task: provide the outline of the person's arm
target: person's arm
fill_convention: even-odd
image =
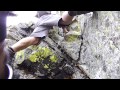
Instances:
[[[0,79],[4,79],[5,77],[5,56],[4,45],[4,41],[6,37],[6,18],[9,12],[7,11],[0,11]]]
[[[64,25],[68,25],[71,24],[74,17],[74,16],[88,13],[92,12],[94,11],[65,11],[62,15],[62,20]]]
[[[69,13],[69,11],[65,11],[62,15],[62,20],[64,25],[68,25],[71,24],[74,17],[75,16],[71,16]]]

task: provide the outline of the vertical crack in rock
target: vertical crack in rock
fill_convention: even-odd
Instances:
[[[63,58],[65,59],[63,60],[67,62],[68,65],[69,63],[70,67],[71,65],[73,69],[74,67],[78,68],[85,76],[86,77],[89,79],[89,77],[82,68],[82,66],[81,68],[78,64],[78,61],[79,61],[82,47],[83,43],[83,37],[81,34],[80,38],[82,39],[82,42],[80,46],[79,56],[78,60],[74,60],[73,60],[71,56],[69,56],[65,50],[53,40],[51,38],[47,37],[48,38],[43,41],[46,42],[49,46],[49,47],[58,52],[58,56],[59,55]],[[52,44],[47,41],[49,38],[53,44],[54,43],[55,46],[51,45]]]
[[[85,31],[84,29],[80,36],[81,43],[79,52],[79,56],[76,62],[76,66],[89,80],[90,78],[88,74],[87,76],[87,74],[81,66],[80,68],[80,64],[79,66],[78,62],[81,58],[81,54],[83,43],[83,39],[84,41],[83,35]]]
[[[79,56],[77,60],[77,62],[80,60],[81,52],[83,44],[83,35],[80,35],[81,43],[79,52]]]

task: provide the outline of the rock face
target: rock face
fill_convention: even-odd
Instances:
[[[120,12],[118,11],[97,11],[99,12],[89,13],[84,15],[80,15],[76,17],[76,21],[71,24],[68,28],[70,30],[69,32],[65,34],[62,29],[63,28],[54,27],[54,28],[50,30],[49,35],[37,46],[31,46],[17,53],[16,54],[14,59],[13,57],[13,62],[9,62],[11,66],[12,66],[14,71],[14,75],[13,79],[119,79],[120,77],[120,63],[119,65],[120,59],[119,60],[120,56],[119,57],[120,51],[119,52],[120,45],[119,47],[120,40],[119,42],[120,37],[119,32],[120,34]],[[29,36],[32,31],[33,31],[35,27],[34,23],[30,22],[31,23],[20,23],[19,25],[15,26],[9,26],[8,29],[8,33],[6,41],[6,45],[9,46],[13,45],[15,43],[25,37]],[[60,15],[63,12],[59,12]]]
[[[119,53],[120,55],[119,46],[119,42],[120,24],[120,12],[118,11],[100,11],[102,12],[98,12],[92,16],[88,18],[88,16],[86,15],[83,17],[86,18],[86,19],[84,23],[85,27],[84,25],[83,42],[83,44],[81,52],[81,57],[79,61],[79,66],[83,68],[89,77],[93,79],[119,79],[120,77],[120,58]]]
[[[54,28],[50,30],[49,35],[37,46],[31,46],[27,48],[16,53],[15,57],[13,58],[12,62],[9,62],[9,64],[13,67],[14,73],[13,79],[61,79],[82,78],[86,78],[88,77],[79,71],[72,63],[78,59],[79,53],[80,44],[81,44],[79,39],[80,33],[79,25],[77,21],[74,23],[69,27],[70,31],[69,33],[65,34],[61,28],[55,27]],[[35,28],[35,24],[31,22],[29,23],[21,23],[16,26],[9,26],[8,29],[7,37],[6,42],[6,46],[10,46],[14,44],[23,38],[24,38],[30,35],[31,33]],[[79,77],[73,76],[73,75],[75,72],[76,70],[78,75],[79,73]]]

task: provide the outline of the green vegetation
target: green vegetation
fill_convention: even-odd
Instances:
[[[77,35],[69,35],[65,37],[65,40],[69,42],[72,42],[78,39],[79,36]]]
[[[32,62],[40,62],[40,60],[44,60],[45,59],[49,56],[50,56],[50,61],[56,63],[58,59],[56,55],[55,57],[55,53],[54,55],[51,50],[47,47],[39,47],[38,50],[33,53],[29,56],[29,60]],[[46,66],[45,65],[45,67],[46,67]]]
[[[18,60],[19,60],[23,61],[25,57],[24,54],[24,50],[22,50],[16,53],[16,57],[14,57]]]

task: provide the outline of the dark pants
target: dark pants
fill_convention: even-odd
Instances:
[[[6,18],[9,12],[10,11],[0,11],[0,43],[5,40],[6,36]]]
[[[0,11],[0,53],[2,53],[4,49],[4,41],[6,37],[6,18],[9,12],[7,11]]]

